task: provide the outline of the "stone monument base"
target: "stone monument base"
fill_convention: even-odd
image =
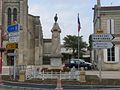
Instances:
[[[51,58],[51,62],[50,62],[52,67],[58,67],[62,65],[62,61],[60,57],[53,57]]]

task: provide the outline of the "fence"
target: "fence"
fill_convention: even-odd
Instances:
[[[2,75],[13,75],[14,71],[13,69],[15,68],[12,66],[3,66],[2,69]],[[22,65],[17,65],[15,69],[16,69],[15,72],[16,70],[16,75],[19,75],[19,71],[22,70],[26,70],[26,67],[28,66]]]
[[[80,73],[78,72],[80,71],[72,70],[68,72],[61,72],[63,71],[57,72],[51,72],[53,71],[49,72],[41,71],[42,70],[38,67],[34,66],[17,66],[16,69],[16,75],[19,75],[19,71],[21,70],[25,70],[26,74],[25,72],[26,80],[37,79],[43,79],[41,80],[48,79],[59,79],[57,78],[64,79],[75,79],[79,80]],[[4,69],[2,71],[2,75],[11,75],[9,76],[13,75],[13,67],[11,66],[5,66],[1,69]]]
[[[43,71],[41,72],[38,68],[34,68],[30,67],[26,69],[26,80],[37,79],[43,79],[41,80],[48,79],[59,79],[57,78],[64,79],[77,79],[78,80],[80,75],[79,71],[75,71],[65,72],[59,71],[61,72],[54,72],[50,71],[52,72],[47,72]]]

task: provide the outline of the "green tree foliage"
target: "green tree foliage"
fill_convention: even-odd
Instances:
[[[90,35],[89,38],[89,44],[88,49],[91,50],[92,50],[92,35]]]
[[[77,57],[78,53],[78,36],[72,35],[74,36],[70,35],[66,35],[68,36],[64,37],[63,41],[64,39],[64,45],[66,49],[72,49],[72,54],[74,55],[72,55],[75,59]],[[80,57],[82,57],[82,50],[83,48],[87,48],[87,46],[88,46],[86,42],[83,42],[82,36],[79,36],[79,47]]]

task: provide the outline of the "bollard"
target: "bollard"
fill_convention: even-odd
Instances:
[[[24,82],[26,78],[25,77],[25,71],[23,70],[22,69],[19,73],[19,80],[20,82]]]
[[[80,82],[86,82],[86,80],[85,76],[86,76],[85,72],[83,68],[81,68],[80,75]]]
[[[0,83],[3,83],[2,76],[2,74],[0,74]]]
[[[56,86],[55,90],[63,90],[63,88],[61,86],[61,80],[59,79],[57,79],[57,88]]]

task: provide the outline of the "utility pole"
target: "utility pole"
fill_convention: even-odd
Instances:
[[[102,73],[101,75],[102,67],[101,54],[101,49],[98,49],[98,56],[99,68],[99,72],[100,84],[102,80]],[[97,16],[98,20],[98,29],[101,30],[101,22],[100,13],[100,9],[101,5],[100,0],[97,0],[97,8],[98,12]]]

